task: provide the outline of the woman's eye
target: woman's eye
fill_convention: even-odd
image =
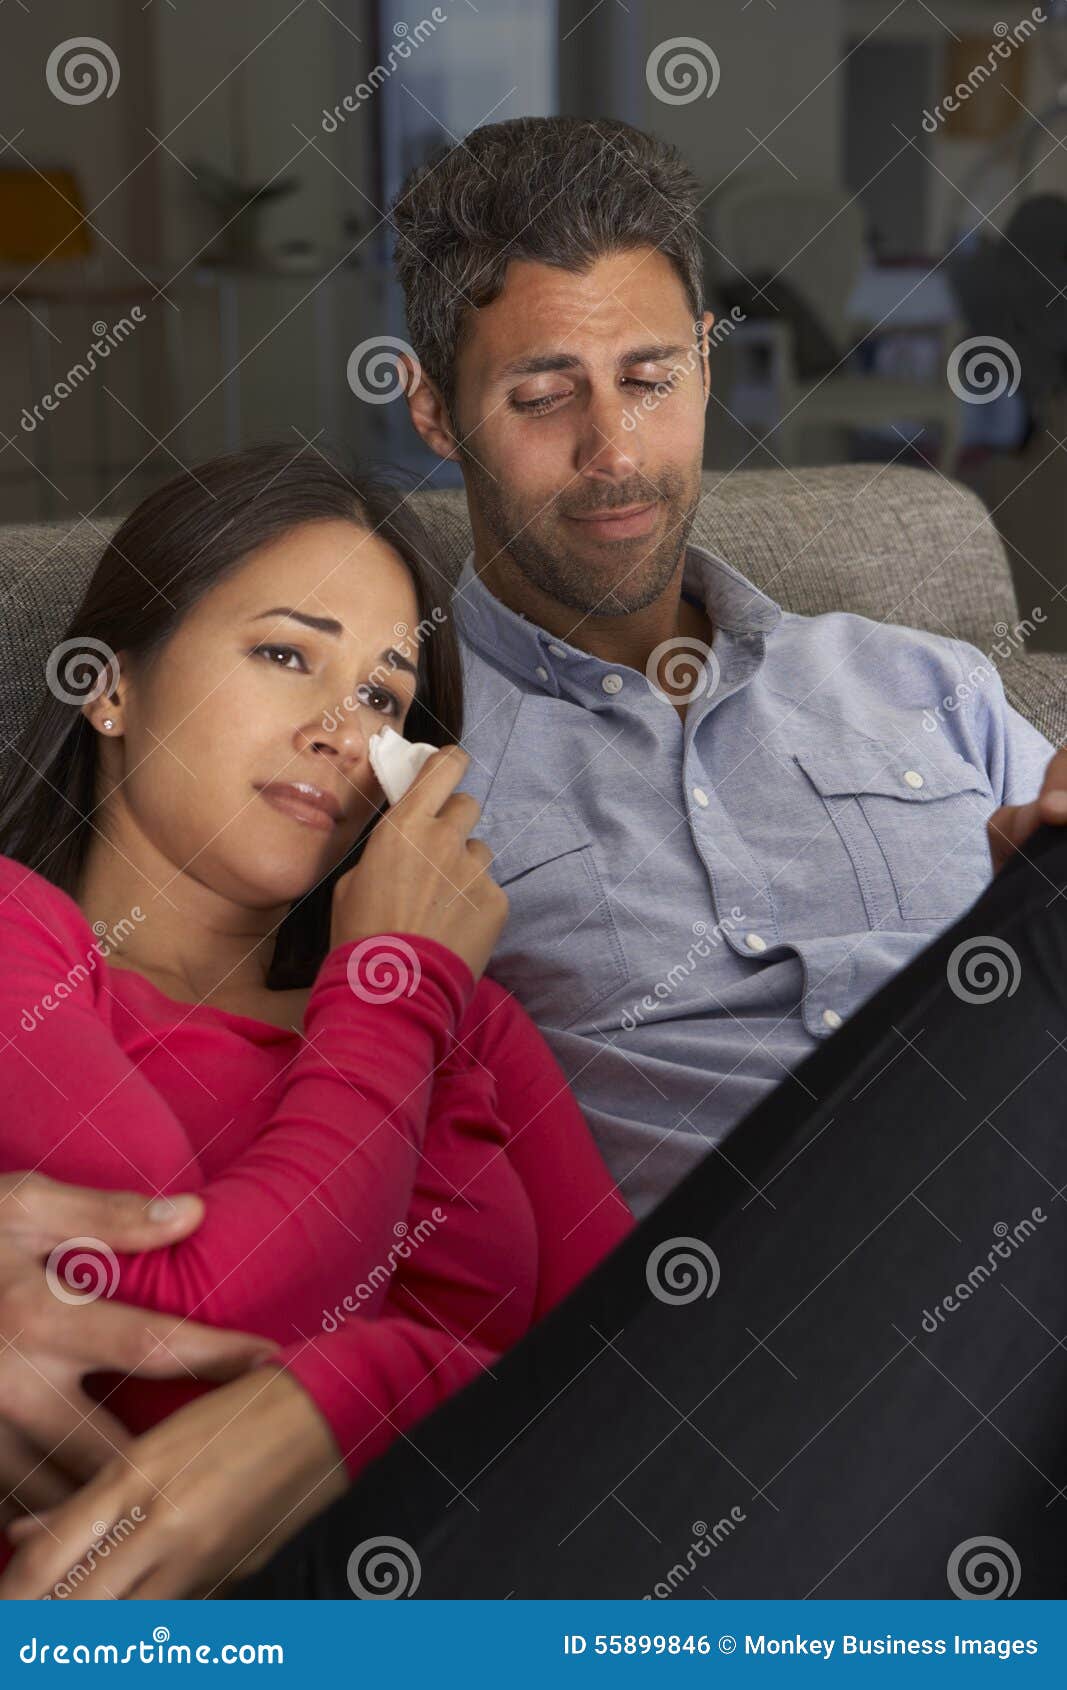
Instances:
[[[259,655],[274,663],[274,666],[285,668],[290,666],[287,659],[295,657],[298,661],[301,667],[305,667],[302,653],[296,648],[285,645],[266,644],[254,648],[252,655]],[[283,661],[276,661],[280,655]]]
[[[394,716],[399,714],[399,705],[397,699],[387,690],[377,686],[366,684],[357,689],[357,695],[361,701],[369,704],[371,708]]]

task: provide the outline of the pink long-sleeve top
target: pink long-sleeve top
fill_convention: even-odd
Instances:
[[[301,1034],[213,1007],[178,1003],[131,969],[109,967],[100,940],[73,899],[36,873],[0,854],[0,1084],[0,1172],[35,1169],[71,1183],[165,1195],[196,1190],[206,1205],[200,1229],[178,1244],[137,1254],[88,1253],[95,1280],[58,1257],[70,1283],[141,1306],[264,1335],[284,1346],[277,1358],[307,1390],[329,1423],[353,1477],[401,1432],[499,1357],[624,1237],[634,1224],[553,1056],[516,999],[436,941],[412,934],[384,935],[360,952],[356,991],[348,978],[352,941],[330,951],[310,992]],[[97,1373],[87,1384],[130,1429],[139,1432],[213,1385]],[[407,951],[403,991],[384,962],[398,947]]]

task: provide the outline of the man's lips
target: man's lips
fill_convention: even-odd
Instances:
[[[340,803],[333,795],[308,783],[271,783],[257,788],[261,796],[276,809],[309,826],[325,832],[331,832],[341,818],[342,810]]]
[[[656,500],[647,503],[614,509],[608,509],[567,518],[579,525],[584,534],[596,539],[619,539],[637,537],[650,532],[656,521],[659,506]]]

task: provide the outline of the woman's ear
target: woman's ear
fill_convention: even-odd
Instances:
[[[123,730],[123,717],[128,695],[128,686],[122,669],[122,653],[111,657],[101,671],[92,696],[81,707],[82,713],[96,730],[110,737],[119,737]]]

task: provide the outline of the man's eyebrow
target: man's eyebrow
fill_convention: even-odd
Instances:
[[[516,359],[503,366],[499,373],[499,379],[569,370],[581,367],[581,360],[573,354],[558,353],[532,356]],[[680,344],[648,344],[628,349],[619,355],[616,361],[619,367],[625,367],[635,363],[664,361],[689,350],[687,346]]]
[[[313,616],[290,607],[275,607],[260,613],[252,620],[257,620],[269,617],[286,617],[313,629],[336,637],[343,632],[343,625],[335,619]],[[418,679],[419,675],[418,668],[394,648],[388,648],[380,654],[380,661],[387,662],[391,668],[403,670]]]

